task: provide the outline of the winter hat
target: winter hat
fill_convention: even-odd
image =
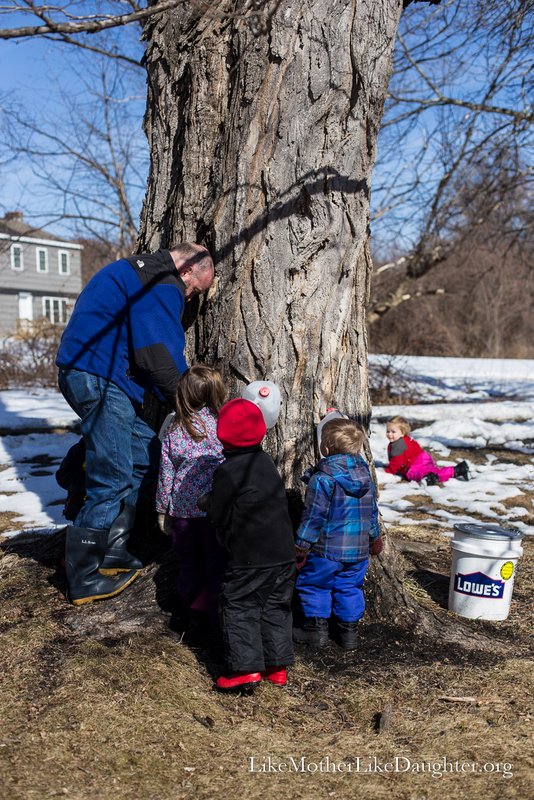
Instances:
[[[237,397],[223,405],[218,415],[217,428],[217,435],[225,449],[254,446],[260,444],[266,433],[266,425],[260,409],[251,401]]]

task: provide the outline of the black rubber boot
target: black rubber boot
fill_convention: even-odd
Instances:
[[[122,510],[109,529],[107,544],[107,549],[104,558],[99,570],[102,575],[112,575],[133,570],[138,570],[143,568],[143,563],[129,552],[127,548],[129,537],[134,525],[135,517],[135,506],[129,505],[125,505]]]
[[[98,573],[101,563],[106,551],[108,536],[108,530],[100,530],[68,526],[66,534],[66,549],[65,556],[68,587],[68,598],[75,605],[80,605],[96,600],[109,598],[119,594],[140,575],[139,571],[132,571],[122,574],[115,579]]]
[[[293,628],[293,640],[298,643],[319,646],[324,646],[328,640],[328,620],[324,618],[310,617],[306,617],[302,626],[298,628]]]
[[[462,479],[467,481],[471,478],[470,474],[469,467],[466,461],[460,461],[454,468],[454,477],[458,479]]]
[[[336,619],[334,626],[334,639],[343,649],[350,650],[356,649],[358,645],[358,622],[346,622]]]

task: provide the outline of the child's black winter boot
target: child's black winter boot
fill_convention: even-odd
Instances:
[[[338,619],[334,619],[332,629],[332,637],[341,648],[348,650],[353,650],[357,648],[358,644],[358,622],[346,622]]]
[[[470,475],[469,467],[466,461],[460,461],[454,468],[454,477],[458,479],[462,479],[466,481],[470,480],[471,476]]]
[[[437,474],[435,473],[429,473],[425,476],[424,480],[428,486],[433,486],[438,484],[439,482],[439,478]]]
[[[324,646],[328,640],[328,620],[324,618],[312,617],[305,617],[303,624],[299,627],[293,629],[293,640],[297,643],[317,646],[320,647]]]

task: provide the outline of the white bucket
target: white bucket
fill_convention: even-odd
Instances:
[[[521,545],[522,536],[519,531],[490,524],[456,524],[454,528],[454,537],[451,543],[453,552],[448,609],[466,618],[488,620],[505,620],[509,613],[517,561],[523,553]]]

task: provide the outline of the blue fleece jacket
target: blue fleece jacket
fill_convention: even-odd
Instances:
[[[141,404],[146,388],[158,392],[173,405],[177,380],[187,369],[184,353],[185,337],[181,321],[185,300],[185,288],[168,250],[161,250],[151,254],[142,254],[111,263],[96,273],[80,294],[68,324],[63,334],[56,360],[58,366],[65,369],[78,369],[106,379],[120,387],[134,402]]]
[[[379,536],[378,512],[374,487],[368,466],[361,455],[337,454],[320,459],[309,479],[301,523],[296,535],[296,546],[312,549],[314,553],[334,561],[345,563],[353,563],[367,558],[369,554],[369,540]]]

